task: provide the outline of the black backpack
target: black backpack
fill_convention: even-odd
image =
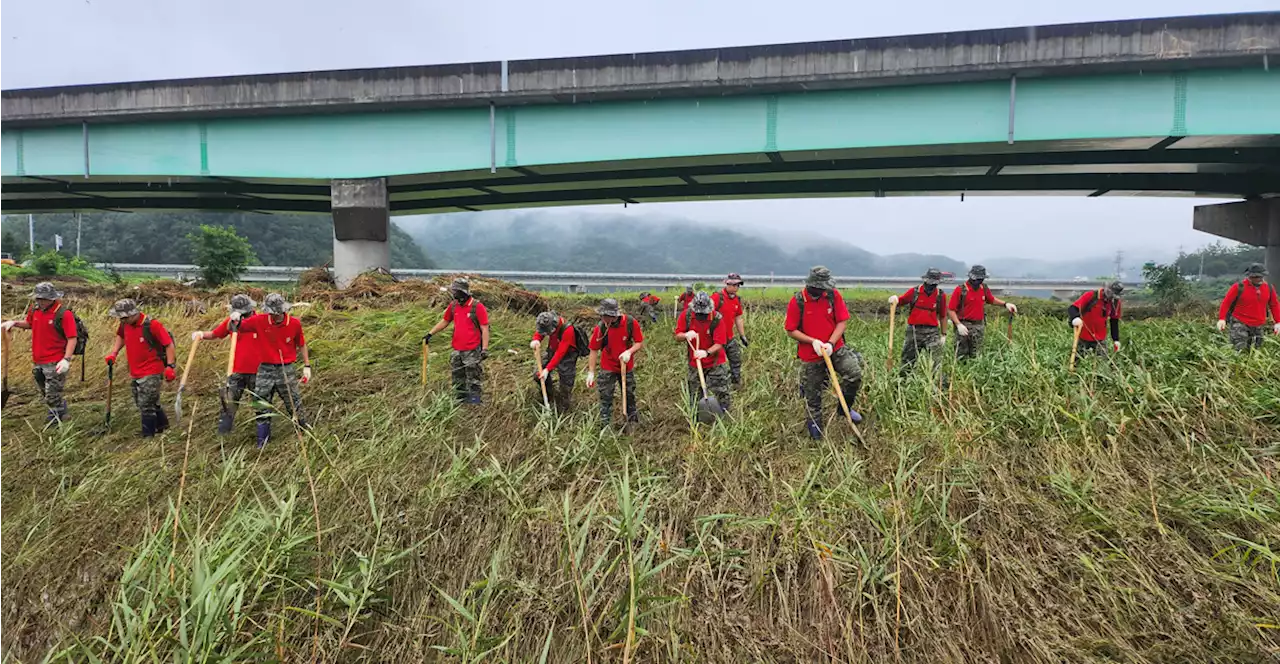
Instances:
[[[624,328],[624,351],[632,346],[635,333],[636,319],[622,315],[621,317]],[[596,326],[602,340],[602,351],[608,348],[608,341],[607,330],[603,321]]]
[[[967,284],[961,284],[958,288],[959,294],[957,298],[956,308],[957,316],[963,314],[964,301],[968,290],[966,287]],[[985,302],[986,296],[990,295],[990,288],[984,283],[982,286],[982,290]]]
[[[589,348],[590,337],[585,331],[583,326],[572,322],[566,322],[562,317],[560,323],[552,336],[559,338],[563,333],[566,326],[572,326],[574,333],[574,349],[570,352],[566,352],[565,358],[570,359],[571,354],[579,358],[587,357],[590,351]]]
[[[940,288],[935,288],[935,312],[939,319],[939,326],[942,325],[945,319],[945,310],[944,297]],[[920,295],[923,286],[918,286],[912,289],[913,294],[911,300],[907,304],[909,308],[907,312],[907,316],[914,310],[916,302]]]
[[[1233,300],[1226,313],[1224,320],[1230,320],[1236,307],[1238,304],[1242,295],[1243,289],[1248,280],[1241,280],[1237,285],[1235,298]],[[1265,317],[1265,308],[1267,303],[1270,299],[1270,294],[1268,290],[1269,285],[1264,281],[1258,288],[1258,295],[1263,299],[1264,313]]]
[[[162,364],[167,364],[167,359],[165,351],[165,346],[156,339],[152,331],[152,324],[156,320],[148,318],[144,320],[144,324],[141,328],[141,333],[145,342],[156,354]],[[123,327],[123,322],[117,330],[122,331]]]
[[[89,335],[87,328],[79,316],[71,309],[60,306],[54,315],[54,328],[59,336],[61,336],[65,342],[66,336],[61,323],[64,312],[71,313],[73,317],[76,331],[76,340],[73,352],[73,355],[84,355]]]
[[[797,304],[799,316],[799,321],[797,325],[797,331],[804,332],[803,327],[805,316],[804,312],[805,304],[805,293],[802,291],[797,293],[793,296]],[[827,298],[834,316],[835,302],[835,291],[831,289],[826,290]]]

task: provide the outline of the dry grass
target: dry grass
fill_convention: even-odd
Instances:
[[[70,383],[74,427],[43,432],[25,358],[15,358],[3,424],[3,646],[11,661],[87,660],[311,661],[314,646],[320,661],[1059,662],[1264,662],[1280,654],[1280,485],[1280,344],[1250,358],[1235,357],[1203,320],[1152,320],[1126,326],[1127,354],[1066,371],[1066,325],[1051,319],[1020,319],[1012,346],[993,324],[983,359],[954,370],[950,390],[939,393],[925,367],[904,382],[884,376],[885,320],[855,319],[847,336],[865,355],[870,376],[857,406],[869,415],[864,448],[832,417],[828,442],[804,437],[791,342],[783,339],[778,312],[751,316],[746,385],[735,395],[736,420],[710,428],[691,426],[679,346],[661,322],[638,372],[642,426],[628,436],[600,429],[593,395],[579,384],[577,413],[562,419],[541,414],[530,379],[532,317],[496,308],[484,411],[459,408],[448,396],[446,352],[432,353],[427,391],[418,388],[419,336],[439,318],[437,300],[415,300],[400,282],[377,285],[377,296],[319,302],[299,312],[311,341],[316,379],[303,396],[317,428],[301,442],[284,434],[258,454],[244,411],[233,437],[212,435],[226,344],[203,342],[183,401],[199,414],[187,457],[184,431],[142,442],[126,387],[116,386],[112,433],[100,437],[103,372],[98,358],[110,335],[109,320],[93,315],[89,381]],[[152,311],[179,333],[212,327],[225,308],[192,315],[176,301]],[[106,300],[72,302],[81,311],[103,311]],[[571,313],[582,301],[554,302]]]

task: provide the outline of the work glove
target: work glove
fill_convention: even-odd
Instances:
[[[1011,302],[1006,302],[1005,305],[1006,309],[1012,314],[1017,314],[1017,308],[1015,304]]]
[[[1113,344],[1113,348],[1114,352],[1120,352],[1121,348],[1121,343],[1118,341],[1114,341]]]
[[[1220,333],[1225,330],[1227,326],[1227,322],[1223,319],[1219,319],[1216,324],[1217,329]]]
[[[692,342],[696,342],[699,336],[697,332],[692,330],[690,330],[681,334],[680,336],[687,341]]]
[[[592,388],[596,388],[596,383],[595,374],[589,371],[586,375],[586,383],[587,387]]]
[[[488,349],[482,349],[481,352],[481,357],[482,361],[487,360],[489,356],[489,352]]]
[[[968,336],[969,332],[968,328],[962,323],[957,323],[956,328],[957,333],[961,336]]]
[[[304,367],[302,371],[302,376],[300,380],[300,384],[307,384],[310,382],[312,373],[310,367]]]
[[[743,347],[745,347],[749,346],[748,340],[746,336],[744,335],[740,335],[739,340]]]
[[[233,322],[237,322],[241,320],[242,316],[241,312],[232,310],[229,314],[229,320]]]
[[[530,342],[530,348],[536,351],[540,348],[541,343],[539,339],[535,339]]]
[[[204,333],[201,331],[193,331],[190,336],[193,342],[198,341],[204,338]]]
[[[163,374],[164,380],[170,382],[176,379],[176,373],[174,367],[165,367]]]
[[[66,358],[62,358],[56,365],[55,370],[56,374],[64,374],[70,369],[70,362]]]
[[[425,334],[422,338],[422,343],[430,345],[429,344],[432,337],[432,334],[428,333],[429,334]]]
[[[631,362],[632,355],[630,350],[621,352],[618,358],[620,363],[625,365]]]
[[[698,349],[694,351],[693,355],[695,359],[700,360],[704,359],[708,357],[708,352],[702,349]]]
[[[2,328],[4,332],[10,331],[15,325],[17,321],[12,320],[8,320],[0,324],[0,328]]]
[[[945,347],[947,343],[947,339],[945,336],[941,336],[940,339],[940,345]]]
[[[534,372],[539,381],[545,381],[549,375],[549,369],[544,368],[544,369]]]
[[[1280,321],[1273,326],[1273,330],[1274,334],[1279,335],[1280,335]]]
[[[894,305],[898,304],[899,300],[899,296],[895,295],[893,295],[888,298],[888,303],[892,305]]]
[[[1071,325],[1078,328],[1082,327],[1083,323],[1082,318],[1076,317],[1071,321]]]
[[[106,364],[110,366],[114,364],[116,360],[116,354],[108,354],[104,359]]]

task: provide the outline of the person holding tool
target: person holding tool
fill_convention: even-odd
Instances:
[[[535,380],[547,383],[552,402],[561,413],[571,410],[573,388],[575,383],[577,362],[580,355],[586,351],[585,343],[580,345],[577,328],[554,311],[545,311],[537,315],[535,323],[535,330],[530,346],[535,354],[540,351],[544,339],[548,340],[546,349],[543,356],[542,367],[535,376]]]
[[[217,430],[218,435],[226,435],[231,432],[240,400],[245,391],[253,392],[256,384],[256,376],[263,360],[258,333],[239,334],[239,325],[228,316],[210,331],[197,331],[190,333],[193,341],[233,337],[230,367],[225,384],[220,391],[221,409]],[[231,298],[229,306],[242,320],[254,316],[256,304],[247,294],[236,294]]]
[[[105,359],[106,365],[113,366],[122,347],[126,352],[131,379],[131,390],[140,414],[142,438],[150,437],[164,432],[169,426],[168,418],[159,402],[163,382],[176,380],[175,361],[175,345],[169,333],[160,321],[150,318],[140,310],[134,300],[126,298],[115,302],[109,314],[120,321],[112,347]]]
[[[1265,282],[1267,271],[1264,265],[1255,262],[1246,269],[1244,279],[1232,285],[1227,291],[1220,306],[1217,327],[1219,331],[1226,331],[1235,350],[1245,352],[1261,347],[1264,340],[1264,329],[1269,311],[1273,325],[1273,333],[1280,336],[1280,301],[1274,288]]]
[[[622,314],[617,299],[606,298],[600,304],[597,310],[602,322],[594,328],[589,343],[588,369],[586,379],[587,386],[597,388],[600,401],[600,414],[602,422],[607,424],[611,418],[615,391],[621,382],[625,418],[628,423],[639,423],[634,372],[636,355],[644,345],[641,327],[635,319]],[[600,361],[601,371],[599,383],[594,375],[598,357]]]
[[[731,327],[720,313],[716,312],[711,296],[704,292],[698,292],[690,305],[678,318],[674,336],[686,342],[688,347],[688,362],[687,381],[692,404],[697,408],[700,401],[708,398],[702,392],[703,379],[709,392],[714,396],[713,415],[718,416],[729,409],[731,402],[731,378],[725,344],[730,340]],[[704,377],[699,379],[698,364],[702,367]]]
[[[1112,351],[1117,352],[1121,351],[1120,332],[1121,308],[1121,296],[1124,290],[1123,284],[1117,280],[1102,288],[1087,291],[1068,308],[1068,317],[1073,327],[1079,329],[1079,349],[1083,351],[1092,351],[1099,355],[1104,355],[1108,352],[1105,342],[1109,325],[1112,341]]]
[[[901,358],[900,375],[906,375],[916,363],[921,350],[928,350],[933,357],[934,367],[940,367],[941,351],[945,344],[943,322],[947,307],[946,296],[938,286],[942,279],[942,271],[930,267],[922,277],[923,283],[899,295],[890,296],[888,300],[891,305],[903,304],[910,307]]]
[[[271,293],[264,298],[263,312],[244,317],[241,312],[234,309],[229,313],[230,324],[237,324],[240,337],[256,334],[261,357],[252,392],[257,396],[257,444],[260,449],[269,441],[271,433],[270,407],[275,395],[279,395],[287,413],[294,418],[299,427],[309,427],[302,408],[300,385],[308,384],[312,376],[308,349],[300,320],[287,314],[291,307],[279,293]],[[300,379],[295,365],[299,354],[303,359],[303,367]]]
[[[948,316],[952,321],[957,331],[956,358],[963,360],[975,358],[980,350],[984,339],[985,327],[986,304],[1005,307],[1011,316],[1017,314],[1017,307],[1013,303],[1004,301],[994,296],[990,288],[983,283],[987,277],[986,267],[974,264],[969,271],[967,280],[955,288],[949,302]]]
[[[36,306],[29,308],[23,320],[9,320],[2,323],[3,333],[7,335],[14,328],[32,330],[32,375],[47,407],[46,424],[53,423],[60,424],[68,420],[69,413],[64,391],[67,375],[79,341],[80,354],[83,354],[83,336],[79,336],[77,320],[73,312],[61,303],[62,294],[51,282],[41,282],[35,286],[32,297]]]
[[[854,401],[862,384],[863,361],[861,355],[845,344],[843,337],[850,315],[840,292],[836,289],[829,268],[816,266],[810,269],[803,291],[796,293],[788,305],[784,326],[788,336],[797,341],[797,357],[801,361],[800,390],[806,404],[806,427],[811,438],[818,440],[823,437],[822,399],[833,373],[837,376],[847,405]],[[847,417],[854,423],[862,422],[862,415],[848,407]],[[834,372],[829,371],[825,364],[827,357],[831,360]]]
[[[745,283],[738,273],[730,273],[724,281],[724,289],[712,295],[711,299],[716,312],[722,317],[728,328],[728,339],[724,349],[728,360],[732,383],[736,386],[741,385],[742,361],[742,349],[749,345],[745,331],[744,315],[745,311],[742,300],[738,295],[739,288]]]
[[[452,300],[447,306],[442,319],[423,338],[423,343],[428,345],[433,335],[454,323],[450,361],[452,382],[458,402],[479,406],[482,402],[483,361],[487,359],[490,340],[490,332],[488,312],[484,304],[474,299],[470,292],[470,281],[465,278],[456,278],[449,289]]]

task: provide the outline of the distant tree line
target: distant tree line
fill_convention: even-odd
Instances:
[[[1193,252],[1180,254],[1175,262],[1180,274],[1188,276],[1219,277],[1240,277],[1250,264],[1264,262],[1264,248],[1247,245],[1235,245],[1229,246],[1219,241]]]

